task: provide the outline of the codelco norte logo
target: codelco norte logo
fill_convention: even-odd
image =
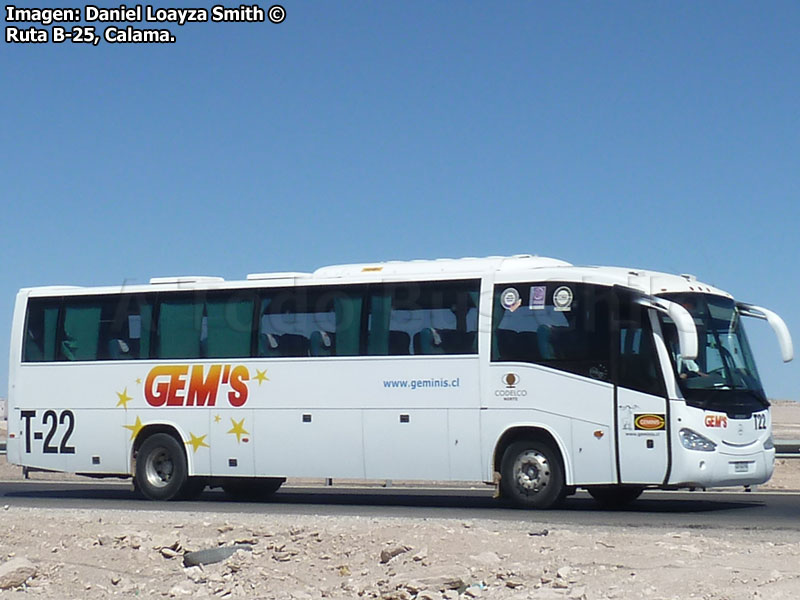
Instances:
[[[495,390],[495,396],[503,398],[507,400],[515,400],[519,398],[527,396],[527,390],[523,389],[517,389],[520,379],[519,375],[515,373],[507,373],[502,376],[501,380],[504,385],[504,389]]]
[[[636,414],[634,417],[634,426],[636,430],[652,431],[663,430],[665,429],[666,423],[665,416],[661,414]]]
[[[147,375],[144,393],[147,403],[153,407],[206,406],[215,407],[219,393],[224,394],[229,404],[237,409],[246,403],[248,396],[247,382],[251,378],[246,366],[225,364],[226,365],[211,365],[206,368],[202,365],[193,365],[190,372],[190,365],[166,365],[154,367]]]

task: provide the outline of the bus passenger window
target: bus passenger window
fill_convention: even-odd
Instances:
[[[51,299],[30,299],[28,305],[28,309],[26,321],[26,333],[23,345],[24,362],[42,362],[55,360],[56,338],[59,309],[59,301]]]
[[[387,284],[371,288],[367,338],[367,355],[397,355],[477,354],[477,331],[478,301],[480,282],[476,280],[462,281],[430,282]]]
[[[205,304],[205,341],[204,356],[211,358],[223,358],[250,357],[250,353],[254,300],[252,294],[245,292],[233,293],[210,293]]]
[[[495,288],[492,324],[492,362],[525,362],[539,364],[605,381],[610,380],[610,357],[611,349],[609,288],[572,282],[544,282],[517,284],[498,284]]]
[[[158,338],[158,358],[190,359],[201,357],[201,333],[203,322],[204,306],[202,302],[195,301],[187,294],[182,294],[171,297],[164,297],[159,304],[159,309],[157,330]]]
[[[361,321],[364,286],[349,286],[340,288],[294,288],[266,291],[262,298],[258,334],[258,355],[266,357],[301,357],[356,356],[361,353]]]
[[[65,303],[63,321],[63,325],[59,347],[61,360],[77,361],[82,360],[97,360],[98,354],[101,310],[101,305],[79,303],[77,304]]]
[[[98,355],[98,359],[119,360],[131,360],[150,357],[150,336],[152,328],[153,298],[143,294],[135,294],[111,298],[103,304]]]
[[[618,385],[646,393],[662,396],[666,393],[652,334],[647,310],[624,296],[620,296],[619,346]]]

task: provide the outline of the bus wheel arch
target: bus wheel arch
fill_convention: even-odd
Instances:
[[[566,471],[563,453],[554,436],[545,429],[534,427],[517,427],[506,431],[497,443],[494,458],[494,471],[500,474],[500,495],[519,507],[545,509],[556,505],[571,491],[566,482]]]
[[[133,444],[132,465],[135,488],[145,497],[152,500],[166,500],[181,499],[198,494],[204,487],[197,478],[189,477],[189,459],[183,441],[175,428],[167,425],[153,425],[143,428]]]

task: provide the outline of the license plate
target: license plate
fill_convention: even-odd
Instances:
[[[733,464],[735,473],[747,473],[749,470],[749,463],[747,462],[735,462],[731,464]]]

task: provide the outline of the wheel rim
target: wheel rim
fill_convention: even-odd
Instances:
[[[145,476],[149,485],[158,488],[163,488],[170,484],[174,471],[174,464],[171,455],[166,448],[161,447],[156,449],[147,456],[145,466]]]
[[[513,465],[513,479],[518,489],[525,494],[537,494],[550,483],[551,475],[549,463],[547,457],[535,450],[528,450],[518,456]]]

